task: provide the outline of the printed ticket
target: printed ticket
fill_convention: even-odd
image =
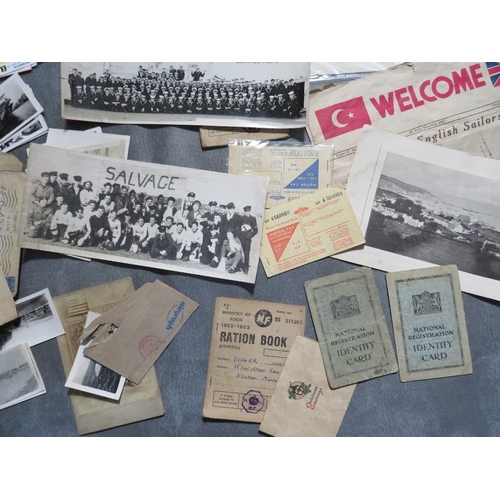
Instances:
[[[255,422],[261,422],[295,337],[304,334],[306,306],[301,306],[222,297],[217,299],[215,306],[203,416],[210,418]]]
[[[327,145],[291,147],[279,146],[274,146],[264,141],[238,140],[229,140],[228,172],[240,175],[257,175],[264,176],[269,178],[266,208],[270,208],[287,201],[291,201],[307,194],[313,193],[333,185],[333,161],[334,147]]]
[[[268,278],[286,271],[363,244],[365,241],[344,189],[339,186],[334,186],[266,210],[265,217],[260,257]]]

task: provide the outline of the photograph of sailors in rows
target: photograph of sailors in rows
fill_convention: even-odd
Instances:
[[[292,79],[269,79],[262,81],[249,81],[242,78],[235,78],[229,81],[215,78],[204,79],[205,72],[198,67],[188,73],[183,67],[166,69],[159,72],[147,71],[139,66],[136,76],[131,77],[111,74],[109,70],[98,76],[95,72],[85,75],[75,67],[67,78],[71,95],[70,104],[75,108],[125,113],[186,114],[213,115],[291,119],[299,118],[304,112],[304,90],[305,82]]]

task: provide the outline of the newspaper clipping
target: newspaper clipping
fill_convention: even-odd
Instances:
[[[500,106],[499,93],[500,63],[469,62],[457,63],[406,63],[359,79],[343,85],[311,93],[308,120],[308,131],[313,143],[335,144],[335,163],[334,182],[346,184],[363,125],[371,125],[421,141],[451,147],[447,144],[479,131],[497,127],[500,123]]]

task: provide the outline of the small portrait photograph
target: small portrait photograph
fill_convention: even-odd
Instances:
[[[88,339],[80,344],[71,370],[67,380],[64,386],[80,391],[85,392],[113,400],[119,400],[121,396],[126,379],[117,373],[85,356],[84,357],[83,351],[86,346],[92,339]],[[97,313],[89,312],[87,316],[86,326],[99,316]]]
[[[22,402],[45,393],[46,389],[28,344],[24,343],[15,346],[0,353],[0,410]]]
[[[65,333],[53,303],[52,298],[48,288],[18,300],[15,303],[19,318],[0,326],[0,352],[25,342],[30,346],[36,345],[56,337]]]

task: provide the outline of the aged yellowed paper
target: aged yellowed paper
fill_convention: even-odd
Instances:
[[[203,417],[254,422],[261,422],[294,339],[299,335],[304,335],[306,307],[300,306],[250,300],[219,297],[216,302],[214,314],[209,363],[203,412]]]
[[[285,139],[289,137],[289,131],[286,129],[270,129],[250,128],[228,127],[204,127],[199,127],[201,144],[203,148],[227,146],[230,139],[270,140]]]
[[[87,434],[163,415],[165,411],[154,366],[147,374],[138,386],[127,381],[123,390],[120,402],[107,401],[89,394],[84,394],[70,389],[69,393],[79,434]],[[102,314],[109,310],[134,292],[134,287],[131,277],[104,283],[53,297],[54,303],[66,333],[58,338],[59,347],[66,377],[69,376],[80,342],[80,338],[84,328],[88,311],[92,311]]]
[[[8,154],[0,156],[0,269],[4,274],[13,297],[17,292],[21,249],[18,243],[18,232],[21,221],[21,215],[26,175],[17,169],[19,164],[11,160]],[[5,170],[8,168],[16,169],[11,171]]]
[[[298,336],[294,341],[259,430],[268,434],[279,437],[336,437],[356,386],[355,384],[333,390],[329,388],[321,354],[319,344],[314,340]]]
[[[496,82],[498,63],[476,62],[417,62],[402,64],[347,83],[310,93],[307,131],[313,143],[335,144],[335,164],[334,181],[344,185],[347,181],[363,125],[370,125],[420,141],[452,147],[449,143],[483,130],[500,126],[500,104]]]
[[[0,325],[2,325],[13,320],[17,318],[18,316],[17,310],[10,290],[7,282],[1,271],[0,272]]]
[[[129,297],[121,302],[109,311],[96,318],[83,332],[82,339],[91,338],[84,351],[84,355],[123,376],[138,385],[181,328],[197,308],[199,304],[157,279],[154,283],[147,283]],[[113,332],[110,338],[109,331]]]
[[[345,191],[342,187],[335,186],[281,205],[266,210],[264,224],[260,258],[268,277],[290,270],[360,245],[365,241]]]
[[[333,159],[334,149],[333,145],[310,145],[294,146],[274,145],[265,141],[237,140],[229,140],[228,172],[240,175],[264,176],[270,179],[267,192],[266,209],[284,203],[332,186],[333,172]]]

